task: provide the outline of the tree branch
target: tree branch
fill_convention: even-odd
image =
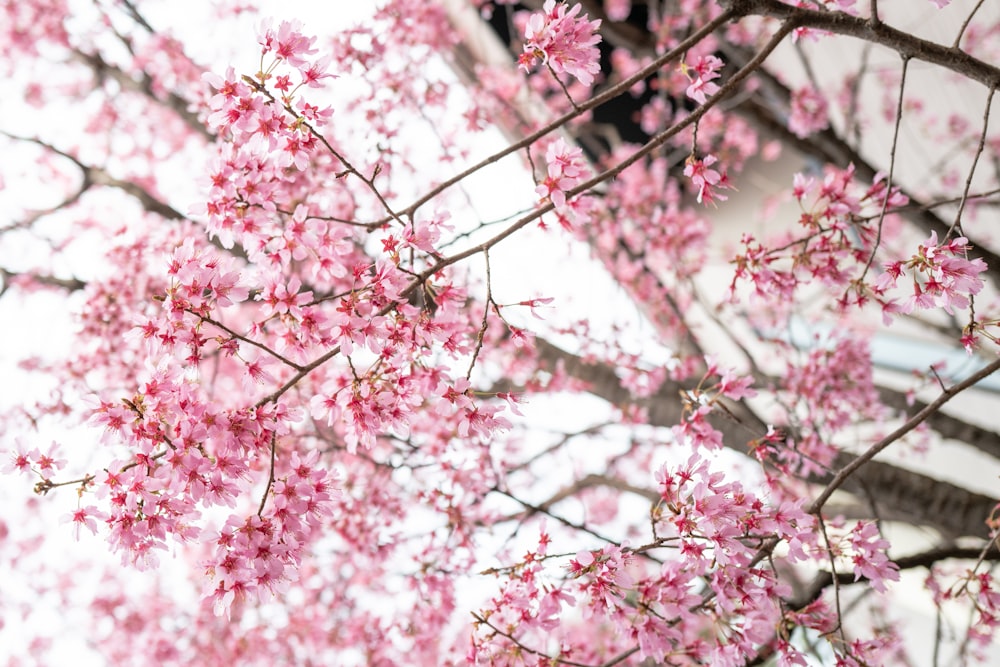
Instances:
[[[74,204],[93,186],[111,187],[122,191],[136,199],[145,211],[158,215],[168,220],[179,221],[191,221],[188,217],[157,197],[147,189],[135,182],[115,177],[104,168],[84,163],[77,157],[39,138],[19,136],[0,130],[0,134],[13,140],[32,143],[68,160],[81,170],[82,180],[79,189],[56,206],[34,214],[26,221],[19,222],[15,227],[20,228],[28,226],[38,219]],[[247,260],[246,252],[240,247],[226,248],[215,235],[208,240],[220,250],[242,259]]]
[[[840,470],[810,507],[810,513],[818,512],[836,489],[843,485],[844,481],[879,453],[927,420],[927,418],[952,398],[1000,369],[1000,359],[981,369],[964,380],[944,390],[938,398],[908,420],[898,428],[875,444]]]
[[[900,570],[920,568],[928,568],[944,560],[954,559],[975,561],[981,558],[986,561],[994,562],[1000,560],[1000,551],[995,545],[984,553],[982,549],[947,545],[892,560]],[[835,581],[831,571],[822,571],[814,578],[802,595],[786,603],[793,609],[802,609],[819,598],[821,593]],[[869,581],[865,576],[856,581],[854,572],[837,572],[837,580],[840,585],[847,585]]]
[[[915,59],[939,66],[991,88],[1000,87],[1000,67],[985,62],[955,48],[934,43],[891,27],[882,22],[874,23],[865,18],[852,16],[842,12],[813,10],[782,3],[777,0],[719,0],[720,6],[732,10],[741,16],[759,15],[793,23],[798,27],[810,28],[853,37],[893,50],[902,57]]]
[[[877,461],[870,461],[842,480],[839,487],[860,497],[869,492],[882,519],[906,521],[929,526],[950,537],[966,535],[986,538],[990,535],[985,522],[999,500],[897,466]],[[647,422],[653,426],[670,427],[679,423],[683,417],[683,406],[678,393],[691,388],[668,381],[651,398],[637,399],[622,385],[613,368],[603,364],[587,361],[537,337],[536,348],[541,366],[553,372],[557,369],[585,385],[588,392],[618,407],[636,406],[647,410]],[[768,425],[743,403],[728,403],[728,407],[734,419],[715,418],[712,425],[722,433],[724,446],[750,456],[751,430],[763,435]],[[858,457],[842,451],[835,459],[831,467],[836,471],[853,464]],[[829,484],[836,478],[831,474],[809,476],[806,481],[816,484]],[[945,401],[940,399],[919,414],[934,414]]]

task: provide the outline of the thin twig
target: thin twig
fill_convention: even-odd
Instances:
[[[821,515],[816,518],[820,526],[831,568],[831,574],[834,587],[834,600],[837,619],[837,631],[846,645],[847,641],[843,626],[843,614],[841,602],[840,587],[839,579],[837,575],[836,560],[830,541],[825,522]]]
[[[997,360],[941,393],[939,397],[916,414],[894,431],[873,445],[866,451],[840,470],[808,508],[807,513],[817,514],[829,498],[850,476],[879,453],[917,427],[954,397],[1000,369],[1000,360]]]
[[[873,262],[881,242],[883,226],[892,192],[899,132],[903,115],[904,96],[909,60],[909,56],[903,56],[902,69],[890,155],[890,162],[882,205],[876,226],[876,236],[867,262],[857,284],[863,282]]]
[[[490,307],[495,307],[492,295],[491,278],[491,272],[489,256],[489,251],[487,248],[483,253],[485,262],[486,274],[486,297],[482,321],[476,337],[476,344],[469,365],[466,375],[466,381],[470,378],[483,345],[485,334],[488,328]]]
[[[580,108],[572,97],[566,85],[557,74],[553,68],[550,62],[546,62],[546,67],[552,75],[575,111],[579,111]]]
[[[993,98],[997,87],[995,83],[990,89],[987,98],[984,114],[982,130],[976,152],[966,180],[961,201],[954,221],[948,231],[946,238],[951,236],[955,229],[960,227],[960,221],[966,205],[974,174],[980,157],[984,149],[989,125],[991,107]]]
[[[257,513],[258,517],[261,517],[266,504],[267,497],[273,486],[275,477],[276,443],[276,434],[272,432],[270,446],[270,461],[268,478]]]
[[[960,43],[968,26],[969,26],[974,16],[982,6],[984,4],[984,0],[979,0],[979,1],[962,23],[954,41],[952,44],[952,49],[960,50]]]
[[[545,507],[533,504],[518,497],[503,488],[497,486],[490,490],[504,496],[520,504],[526,511],[526,516],[513,517],[509,520],[522,520],[534,514],[542,514],[572,529],[589,534],[601,541],[616,546],[621,546],[621,543],[597,532],[584,524],[574,522],[559,515],[554,513],[549,509]]]
[[[648,65],[604,92],[578,105],[578,108],[561,116],[538,130],[439,184],[400,212],[411,216],[419,208],[441,193],[475,173],[511,154],[534,143],[539,139],[565,126],[579,115],[611,100],[627,91],[635,84],[654,74],[719,28],[739,16],[739,12],[731,9],[724,11],[717,17],[695,32],[672,49],[654,60]]]
[[[190,313],[196,316],[201,320],[220,329],[233,338],[258,348],[284,364],[298,371],[302,370],[303,366],[292,361],[265,345],[240,334],[213,318],[201,314],[191,309],[185,309]]]

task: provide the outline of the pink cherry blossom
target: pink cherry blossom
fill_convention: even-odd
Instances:
[[[706,98],[718,92],[719,86],[712,81],[720,76],[719,72],[724,65],[723,61],[714,55],[701,56],[693,65],[686,66],[685,70],[691,82],[686,91],[688,97],[702,104],[706,103]]]
[[[726,172],[720,172],[712,167],[718,160],[714,155],[708,155],[701,159],[697,159],[692,156],[685,162],[684,175],[688,177],[696,191],[696,198],[699,203],[711,204],[717,201],[724,201],[729,198],[718,190],[731,187]]]
[[[560,137],[548,146],[545,157],[546,165],[546,176],[535,190],[539,196],[549,199],[558,211],[568,210],[566,193],[582,181],[588,175],[589,171],[580,148],[575,146],[571,147]]]
[[[527,71],[539,60],[557,74],[568,74],[575,77],[583,84],[589,86],[600,71],[598,44],[601,38],[597,31],[601,22],[597,20],[591,22],[586,14],[580,15],[582,5],[576,4],[570,8],[564,1],[546,0],[542,12],[531,15],[526,26],[524,52],[519,60],[520,66]]]
[[[828,104],[825,97],[811,86],[805,86],[792,92],[791,107],[791,113],[788,124],[791,131],[800,137],[804,137],[815,132],[825,129],[828,125]]]

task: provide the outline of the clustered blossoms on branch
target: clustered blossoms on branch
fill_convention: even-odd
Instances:
[[[718,190],[731,188],[726,170],[720,171],[713,166],[719,161],[714,155],[707,155],[703,158],[697,158],[692,155],[686,161],[683,174],[690,179],[692,186],[696,193],[697,202],[708,205],[720,201],[725,201],[729,198]]]
[[[919,245],[918,250],[909,260],[889,262],[884,265],[884,271],[875,282],[874,291],[881,298],[885,298],[889,291],[897,287],[898,281],[909,273],[911,280],[912,294],[901,304],[895,299],[889,299],[885,311],[908,314],[914,311],[940,308],[953,315],[956,309],[965,311],[970,305],[971,299],[983,289],[983,282],[979,275],[988,268],[980,258],[966,259],[971,247],[965,237],[955,237],[946,243],[939,243],[936,232],[932,232],[927,242]]]
[[[298,569],[307,549],[322,528],[324,515],[329,514],[329,504],[335,480],[331,474],[319,466],[319,452],[313,451],[304,459],[294,452],[277,472],[270,492],[273,498],[263,512],[243,518],[231,515],[215,540],[216,551],[212,560],[205,564],[208,577],[207,589],[217,613],[229,615],[234,605],[243,603],[250,599],[265,603],[275,595],[286,591],[290,582],[298,578]]]
[[[719,86],[712,81],[720,77],[720,71],[725,63],[719,58],[713,55],[702,56],[692,65],[682,64],[682,70],[689,78],[691,82],[686,91],[687,96],[699,103],[704,104],[707,98],[719,91]]]
[[[555,208],[560,224],[567,229],[571,228],[573,222],[585,223],[587,219],[586,208],[588,204],[588,197],[575,197],[568,200],[567,193],[586,179],[590,174],[590,168],[583,156],[582,150],[577,146],[571,146],[561,137],[550,143],[546,150],[545,159],[545,177],[536,188],[536,193],[545,201],[549,201]]]
[[[600,71],[598,44],[601,38],[597,31],[601,24],[601,20],[589,21],[587,15],[580,15],[581,7],[578,3],[570,8],[564,3],[553,0],[546,0],[542,13],[533,14],[529,19],[525,31],[524,51],[519,60],[520,66],[528,72],[538,60],[558,75],[567,74],[575,77],[583,84],[589,86]]]
[[[821,182],[814,176],[799,173],[794,176],[791,194],[801,208],[798,233],[782,232],[773,239],[761,241],[746,233],[741,240],[745,250],[737,255],[734,261],[736,269],[731,287],[734,293],[739,282],[748,280],[757,296],[779,295],[783,298],[774,305],[783,303],[790,308],[794,304],[795,292],[799,287],[815,281],[834,290],[843,290],[863,275],[865,265],[871,258],[880,223],[886,229],[897,221],[894,215],[883,215],[883,209],[892,210],[907,204],[907,198],[896,188],[887,188],[885,174],[877,173],[868,187],[858,183],[853,164],[844,169],[826,167]],[[851,301],[842,291],[837,303],[843,308],[866,303],[864,296]]]

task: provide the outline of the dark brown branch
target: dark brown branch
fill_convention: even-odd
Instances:
[[[946,413],[942,411],[937,411],[928,418],[927,423],[938,435],[945,439],[958,441],[994,458],[1000,459],[1000,435],[995,431],[975,425]],[[902,392],[886,388],[880,387],[878,391],[882,403],[898,412],[912,410],[921,411],[927,406],[926,402],[920,401],[908,402],[906,394]]]
[[[553,513],[549,506],[532,504],[518,497],[506,489],[499,487],[494,487],[491,491],[506,497],[520,504],[525,510],[524,514],[506,519],[522,521],[529,516],[537,514],[542,514],[572,529],[589,534],[603,542],[619,546],[619,542],[601,534],[584,524],[574,522],[560,515]]]
[[[915,59],[939,66],[991,88],[1000,87],[1000,67],[985,62],[955,48],[934,43],[896,29],[882,22],[874,23],[864,18],[833,11],[818,11],[790,5],[774,0],[719,0],[720,5],[735,12],[741,16],[759,15],[794,23],[796,27],[804,27],[857,38],[895,51],[902,57]]]
[[[964,186],[961,200],[949,233],[956,228],[960,228],[962,216],[966,206],[969,196],[975,171],[985,146],[990,121],[992,101],[996,90],[996,86],[992,86],[989,91],[983,117],[982,128],[980,136],[970,169]]]
[[[578,105],[576,109],[563,115],[543,127],[441,183],[416,200],[400,213],[411,216],[422,206],[449,188],[464,180],[469,176],[534,143],[543,137],[565,127],[576,117],[628,91],[632,86],[659,71],[662,67],[676,59],[716,30],[730,22],[738,15],[734,11],[725,11],[689,36],[674,48],[658,57],[648,65],[607,90]]]
[[[276,443],[276,434],[272,432],[270,443],[270,455],[268,479],[263,492],[257,513],[258,517],[261,517],[266,505],[267,499],[273,487],[275,479]]]
[[[221,330],[234,339],[240,341],[257,348],[287,366],[297,371],[302,370],[302,366],[292,361],[266,345],[238,333],[218,320],[190,309],[185,310],[203,321]]]
[[[95,185],[110,187],[122,190],[137,199],[145,210],[171,220],[180,220],[188,218],[169,205],[158,199],[143,187],[133,182],[114,177],[103,168],[86,164],[74,155],[61,149],[46,141],[35,137],[26,137],[0,131],[1,134],[13,140],[34,144],[71,162],[80,169],[83,177],[83,182],[79,193],[67,202],[75,202],[83,192]],[[63,203],[60,208],[69,204]]]
[[[91,166],[86,166],[87,176],[95,185],[101,185],[121,190],[136,199],[147,212],[153,213],[169,220],[187,220],[188,218],[168,204],[158,199],[146,189],[131,181],[115,178],[102,168]]]
[[[952,48],[957,50],[960,49],[961,41],[974,16],[984,4],[984,0],[979,0],[975,6],[964,20],[952,44]]]

